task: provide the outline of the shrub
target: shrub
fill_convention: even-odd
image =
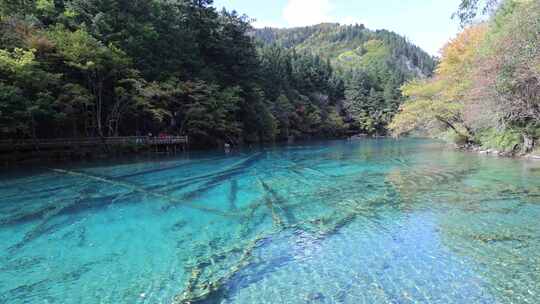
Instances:
[[[498,130],[493,128],[484,130],[478,133],[477,137],[477,141],[480,142],[483,148],[501,150],[499,151],[510,152],[516,150],[518,146],[522,144],[523,140],[521,132],[515,129]]]
[[[452,143],[458,146],[463,146],[467,144],[470,140],[471,139],[461,134],[459,134],[451,130],[445,130],[447,131],[441,133],[437,136],[435,136],[435,137],[444,141],[448,143]]]

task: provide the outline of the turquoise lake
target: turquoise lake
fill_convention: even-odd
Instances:
[[[245,150],[231,153],[203,152],[173,157],[63,165],[34,166],[26,169],[4,170],[0,173],[0,303],[392,303],[540,303],[540,162],[490,157],[456,151],[432,140],[375,140],[319,142]]]

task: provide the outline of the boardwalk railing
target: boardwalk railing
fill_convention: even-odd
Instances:
[[[132,136],[130,137],[120,137],[88,138],[63,138],[51,139],[21,140],[14,139],[10,140],[0,140],[0,148],[4,149],[25,148],[48,148],[74,146],[84,146],[107,145],[125,145],[129,144],[140,145],[167,145],[188,144],[188,136],[146,137],[148,136]]]

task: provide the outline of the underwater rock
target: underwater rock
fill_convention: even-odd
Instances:
[[[306,298],[307,303],[310,303],[323,301],[325,300],[325,296],[320,292],[314,292],[307,295]]]

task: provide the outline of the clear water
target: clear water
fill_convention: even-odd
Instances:
[[[327,142],[244,151],[229,155],[205,153],[171,159],[136,161],[112,164],[103,163],[2,172],[0,178],[0,303],[248,303],[540,303],[540,163],[487,157],[448,150],[440,144],[421,140],[366,140],[353,142]]]

